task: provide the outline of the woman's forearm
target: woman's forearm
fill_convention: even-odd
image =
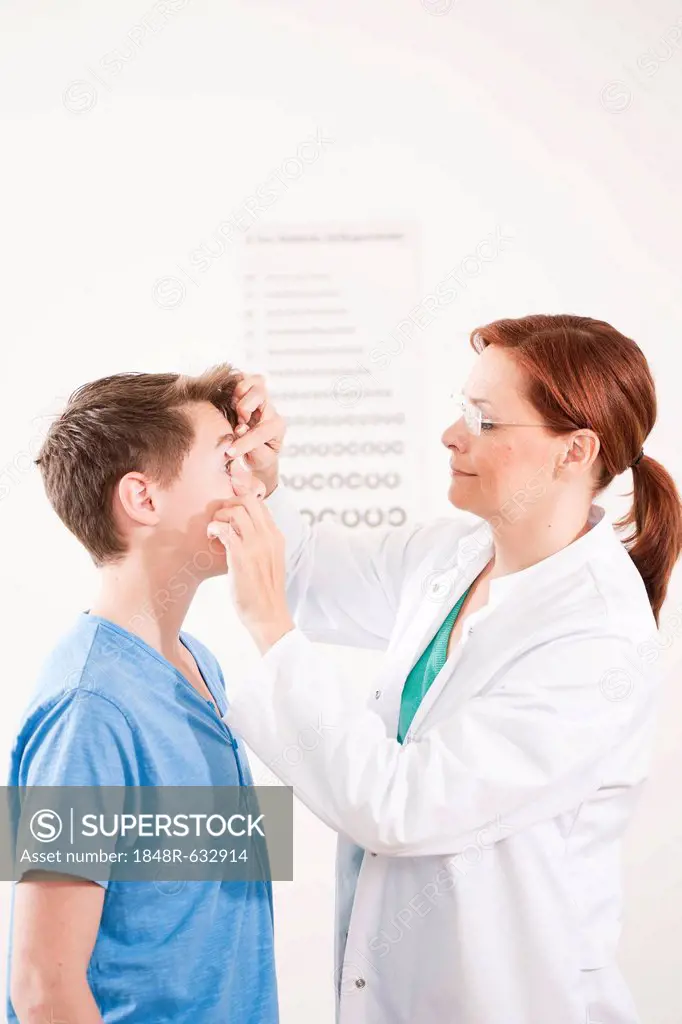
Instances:
[[[301,515],[295,495],[281,484],[265,503],[286,542],[286,578],[288,603],[297,625],[310,640],[385,650],[395,624],[400,591],[410,570],[413,556],[418,562],[422,548],[429,543],[430,530],[417,525],[390,528],[365,532],[349,529],[325,517],[311,524]]]

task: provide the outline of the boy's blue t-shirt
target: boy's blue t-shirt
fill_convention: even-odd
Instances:
[[[166,786],[224,786],[253,783],[244,748],[210,705],[169,662],[137,636],[100,617],[84,613],[47,660],[12,751],[9,785]],[[273,932],[272,892],[270,882],[176,882],[168,883],[111,881],[106,887],[100,927],[88,969],[88,982],[106,1024],[274,1024],[278,1021]],[[195,639],[182,632],[181,639],[196,660],[221,716],[227,709],[223,676],[215,657]],[[8,1024],[18,1021],[8,998]]]

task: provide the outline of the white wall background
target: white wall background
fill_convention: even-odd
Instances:
[[[514,241],[482,269],[419,336],[420,356],[433,384],[423,412],[423,442],[429,454],[419,487],[425,516],[446,512],[447,469],[438,439],[448,417],[444,394],[462,381],[469,329],[496,316],[569,310],[607,319],[640,342],[658,378],[660,421],[647,447],[682,480],[678,366],[682,330],[681,181],[682,7],[672,0],[456,0],[276,0],[174,0],[178,9],[164,18],[142,0],[118,0],[117,4],[5,0],[0,17],[1,210],[0,327],[3,366],[0,439],[3,635],[0,747],[3,758],[40,660],[92,593],[93,573],[87,558],[51,515],[26,453],[68,391],[90,378],[121,370],[194,369],[241,354],[239,243],[231,244],[194,283],[183,276],[196,249],[309,137],[333,139],[299,179],[284,186],[262,222],[410,220],[422,238],[422,287],[427,293],[492,231],[503,230]],[[626,918],[621,960],[646,1023],[682,1023],[682,820],[678,781],[682,775],[682,711],[678,574],[663,620],[661,655],[667,674],[655,769],[628,840]],[[332,1019],[331,947],[333,836],[298,807],[295,882],[277,885],[277,932],[283,1024],[315,1024]],[[201,593],[187,625],[219,653],[229,679],[252,655],[227,611],[220,581]],[[184,299],[168,309],[168,295],[155,283],[171,275],[185,282]],[[356,676],[370,660],[343,652]]]

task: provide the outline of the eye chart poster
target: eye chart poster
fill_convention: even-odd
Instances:
[[[244,239],[245,364],[265,374],[276,405],[289,423],[281,463],[281,480],[298,495],[299,507],[312,522],[332,520],[352,529],[399,527],[419,514],[420,467],[419,416],[423,400],[423,325],[415,314],[419,301],[418,256],[414,230],[401,225],[356,228],[314,225],[310,227],[254,227]]]

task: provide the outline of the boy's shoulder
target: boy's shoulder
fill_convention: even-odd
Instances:
[[[140,684],[140,672],[147,674],[155,661],[162,672],[167,671],[168,663],[134,634],[96,616],[82,613],[72,627],[60,638],[43,663],[33,692],[29,711],[56,705],[91,696],[103,698],[123,713],[135,717],[136,707],[148,697],[148,689]],[[191,634],[182,631],[180,636],[192,654],[200,661],[201,667],[209,672],[212,681],[225,688],[223,675],[216,657],[204,644]]]
[[[83,612],[70,629],[61,636],[43,661],[32,693],[29,709],[59,704],[95,695],[105,698],[111,703],[117,704],[115,680],[121,673],[127,646],[122,635],[102,628],[101,622]]]

